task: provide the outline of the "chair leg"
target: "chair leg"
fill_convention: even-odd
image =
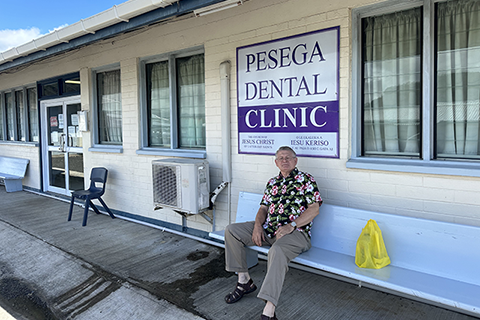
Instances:
[[[101,214],[100,212],[95,205],[90,199],[89,201],[90,205],[94,210],[96,213],[97,214]]]
[[[90,199],[87,197],[85,201],[85,205],[83,221],[82,226],[86,226],[87,222],[88,213],[89,207]]]
[[[101,202],[101,203],[104,208],[109,214],[112,219],[116,218],[115,217],[104,201],[100,198],[97,199]]]
[[[69,213],[67,221],[71,221],[72,214],[74,202],[74,196],[72,196],[70,206]]]

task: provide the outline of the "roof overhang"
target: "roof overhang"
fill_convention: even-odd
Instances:
[[[191,13],[196,10],[223,2],[231,2],[223,0],[130,0],[95,15],[53,32],[16,47],[0,53],[0,72],[2,72],[50,57],[55,55],[75,49],[156,23],[178,16]]]

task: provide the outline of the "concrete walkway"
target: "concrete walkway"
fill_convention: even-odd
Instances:
[[[237,304],[227,305],[223,296],[234,288],[236,277],[224,271],[223,249],[188,238],[120,219],[112,219],[107,215],[90,214],[87,227],[81,227],[83,209],[76,205],[72,221],[67,222],[69,203],[28,192],[6,193],[4,187],[0,185],[0,305],[17,319],[113,319],[117,320],[160,319],[209,319],[213,320],[234,319],[259,319],[263,304],[254,294],[246,296]],[[292,268],[288,273],[277,313],[278,319],[438,319],[465,320],[474,318],[447,310]],[[250,273],[259,287],[267,266],[262,260]]]

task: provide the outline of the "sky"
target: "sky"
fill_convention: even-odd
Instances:
[[[57,0],[0,0],[0,52],[3,52],[13,47],[29,42],[35,38],[48,33],[56,29],[79,21],[94,15],[126,1],[127,0],[83,0],[79,1]]]

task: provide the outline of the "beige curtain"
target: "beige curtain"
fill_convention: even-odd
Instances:
[[[205,125],[205,86],[204,63],[204,54],[178,59],[177,60],[178,85],[179,129],[179,148],[205,148],[206,144]]]
[[[99,137],[100,143],[107,144],[122,144],[122,109],[121,102],[120,73],[119,69],[114,71],[104,72],[97,74],[98,94]]]
[[[437,140],[437,157],[478,158],[480,154],[480,25],[480,2],[473,0],[466,1],[451,1],[438,4],[437,17],[438,29],[437,42],[438,46],[437,55],[437,102],[436,106]]]
[[[149,95],[148,99],[149,107],[149,146],[162,147],[169,148],[171,145],[171,124],[170,101],[169,68],[167,60],[162,62],[156,63],[147,66],[147,72],[149,75],[149,81],[148,85]]]
[[[419,8],[396,13],[362,19],[364,40],[363,44],[363,151],[365,155],[374,154],[380,154],[419,157],[420,148],[421,128],[420,123],[421,111],[421,89],[422,15],[421,10]]]

